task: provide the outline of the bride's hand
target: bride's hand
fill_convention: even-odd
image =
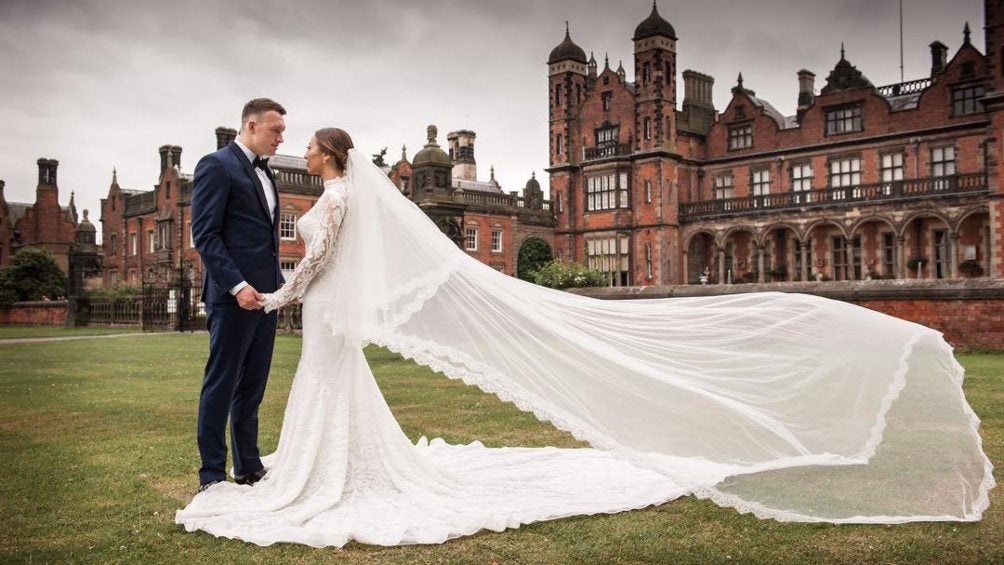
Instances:
[[[262,300],[260,300],[258,304],[262,306],[266,313],[268,313],[274,310],[278,309],[274,299],[274,293],[261,293]]]

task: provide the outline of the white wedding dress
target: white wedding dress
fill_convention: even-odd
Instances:
[[[438,543],[483,529],[500,530],[535,521],[640,508],[692,494],[768,519],[887,524],[921,520],[978,520],[988,505],[993,470],[981,447],[977,419],[961,394],[962,370],[938,332],[854,306],[809,296],[767,293],[680,300],[600,301],[538,287],[495,272],[460,251],[358,151],[351,150],[346,177],[325,182],[325,192],[297,224],[308,252],[285,286],[265,301],[267,310],[303,300],[303,344],[276,452],[263,459],[269,474],[252,488],[223,482],[197,495],[175,518],[184,528],[257,543],[293,542],[316,546],[342,546],[350,540],[379,545]],[[591,443],[594,449],[502,448],[407,440],[386,404],[362,353],[365,343],[381,344],[435,370],[482,388]]]

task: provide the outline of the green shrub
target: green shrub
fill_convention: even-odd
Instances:
[[[531,273],[533,282],[543,286],[559,289],[577,287],[587,287],[608,286],[608,278],[601,272],[589,269],[579,263],[568,263],[555,260],[543,265]]]

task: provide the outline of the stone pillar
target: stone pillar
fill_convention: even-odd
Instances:
[[[958,242],[959,236],[957,232],[951,231],[948,236],[949,240],[947,247],[947,258],[949,265],[948,269],[950,273],[950,278],[955,279],[960,278],[959,270],[958,266],[959,262],[957,259],[959,255],[958,246]]]
[[[855,273],[855,266],[853,262],[853,239],[849,238],[845,240],[845,280],[851,281],[852,280],[856,280]]]
[[[905,237],[901,236],[896,238],[895,261],[894,269],[896,278],[900,279],[904,279],[907,277],[906,268],[906,260]]]
[[[725,250],[719,246],[718,251],[718,284],[726,284],[725,259]]]
[[[765,283],[764,262],[764,246],[757,244],[756,247],[757,256],[758,272],[758,283]]]
[[[809,242],[803,241],[798,242],[800,256],[800,260],[802,267],[801,280],[806,283],[809,279],[809,273],[813,266],[808,264],[808,247],[811,243],[811,238]]]

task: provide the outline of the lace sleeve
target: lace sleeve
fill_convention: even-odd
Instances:
[[[338,232],[346,211],[346,202],[343,194],[330,192],[322,196],[315,205],[322,207],[317,231],[306,250],[305,257],[299,262],[286,284],[274,293],[265,294],[264,306],[265,312],[270,312],[288,304],[302,299],[310,283],[323,269],[331,256],[331,251],[337,238]]]

